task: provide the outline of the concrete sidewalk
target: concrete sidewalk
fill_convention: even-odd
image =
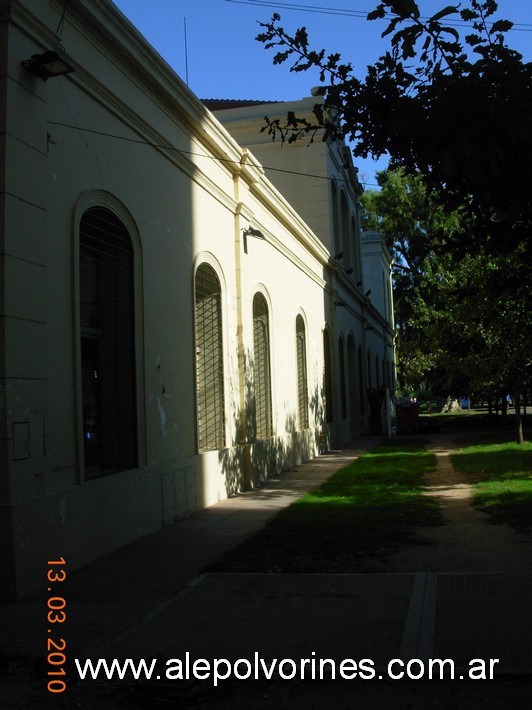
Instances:
[[[203,568],[263,526],[268,519],[313,488],[317,487],[339,469],[379,442],[377,438],[365,437],[352,442],[351,448],[322,455],[287,472],[272,478],[259,488],[230,498],[179,521],[71,574],[61,591],[68,603],[68,620],[62,631],[69,639],[70,656],[88,654],[134,627],[143,627],[147,621],[194,583]],[[43,602],[45,589],[42,595],[14,603],[0,604],[0,654],[20,654],[31,657],[44,655],[47,630]]]
[[[262,526],[271,516],[378,442],[374,439],[362,439],[350,449],[320,457],[270,481],[264,487],[229,499],[183,520],[73,574],[63,588],[69,617],[60,631],[68,641],[68,658],[185,658],[187,651],[191,658],[253,659],[255,652],[265,659],[290,658],[372,659],[380,675],[391,658],[413,659],[452,658],[459,673],[466,673],[471,659],[500,659],[494,669],[502,674],[532,674],[532,574],[466,574],[417,572],[390,574],[201,574],[202,569]],[[44,596],[0,607],[0,653],[44,656],[47,631]]]

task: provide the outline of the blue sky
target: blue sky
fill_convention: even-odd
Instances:
[[[255,38],[260,29],[258,22],[268,21],[276,10],[281,16],[283,25],[288,31],[306,25],[312,46],[342,53],[344,59],[350,61],[361,76],[365,74],[365,67],[379,57],[387,46],[387,41],[379,36],[386,26],[385,21],[368,22],[364,17],[342,14],[342,10],[367,13],[376,6],[378,0],[292,0],[282,0],[278,3],[268,0],[113,0],[118,7],[176,72],[185,80],[188,66],[188,84],[200,98],[227,98],[273,100],[292,100],[309,96],[311,87],[319,83],[317,75],[307,72],[297,74],[288,72],[288,65],[272,66],[273,52],[265,50]],[[498,17],[529,26],[508,33],[509,44],[523,53],[526,60],[532,60],[532,0],[500,0]],[[370,162],[357,161],[361,174],[369,183],[374,182],[374,171],[387,165],[383,159],[376,165]],[[428,16],[450,3],[449,0],[420,0],[419,5],[423,14]],[[187,50],[185,54],[185,19]],[[289,10],[288,5],[300,6]]]

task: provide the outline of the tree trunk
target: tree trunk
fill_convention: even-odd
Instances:
[[[521,411],[521,396],[518,394],[514,394],[513,397],[514,401],[515,423],[515,440],[517,444],[523,444],[524,440],[523,431],[523,425]]]

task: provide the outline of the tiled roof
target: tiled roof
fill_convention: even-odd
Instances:
[[[273,101],[249,100],[221,99],[202,99],[202,103],[211,111],[216,111],[228,109],[260,105],[277,103],[279,102]]]

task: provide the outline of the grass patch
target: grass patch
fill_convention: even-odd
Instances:
[[[367,452],[351,464],[341,469],[317,489],[307,494],[277,515],[260,531],[226,554],[221,561],[209,567],[208,571],[285,572],[338,572],[361,571],[372,569],[378,561],[404,543],[422,542],[415,530],[420,526],[442,523],[438,504],[422,495],[424,474],[435,470],[435,456],[425,450],[422,442],[411,440],[407,442],[382,444]]]
[[[500,524],[506,524],[520,531],[532,531],[532,442],[525,442],[524,444],[506,443],[470,446],[451,456],[452,463],[460,471],[469,476],[475,484],[473,502],[477,508],[489,514],[492,522]]]

